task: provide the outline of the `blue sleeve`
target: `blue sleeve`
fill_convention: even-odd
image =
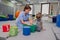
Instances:
[[[23,13],[20,13],[18,17],[19,20],[23,20]]]

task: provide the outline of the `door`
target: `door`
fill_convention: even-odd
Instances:
[[[42,4],[41,5],[41,10],[43,17],[44,20],[48,20],[48,16],[50,9],[49,3],[44,3]]]

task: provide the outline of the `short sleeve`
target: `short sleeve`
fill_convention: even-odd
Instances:
[[[23,15],[22,13],[19,17],[20,20],[23,20]]]
[[[18,17],[18,20],[23,20],[23,13],[21,12]]]

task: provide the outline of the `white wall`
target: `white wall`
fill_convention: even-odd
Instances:
[[[22,5],[18,6],[16,6],[16,10],[18,10],[22,11],[24,8],[24,6]]]
[[[60,1],[59,3],[59,15],[60,13]]]
[[[53,15],[56,15],[58,10],[58,3],[51,3],[50,5],[50,9],[51,11],[51,5],[53,5]],[[50,13],[51,13],[52,12],[50,12]]]
[[[36,13],[41,12],[41,4],[37,4],[35,5],[34,6],[34,14],[38,14]]]

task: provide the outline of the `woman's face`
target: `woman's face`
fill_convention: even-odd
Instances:
[[[26,9],[25,12],[25,13],[29,13],[30,11],[30,9]]]

